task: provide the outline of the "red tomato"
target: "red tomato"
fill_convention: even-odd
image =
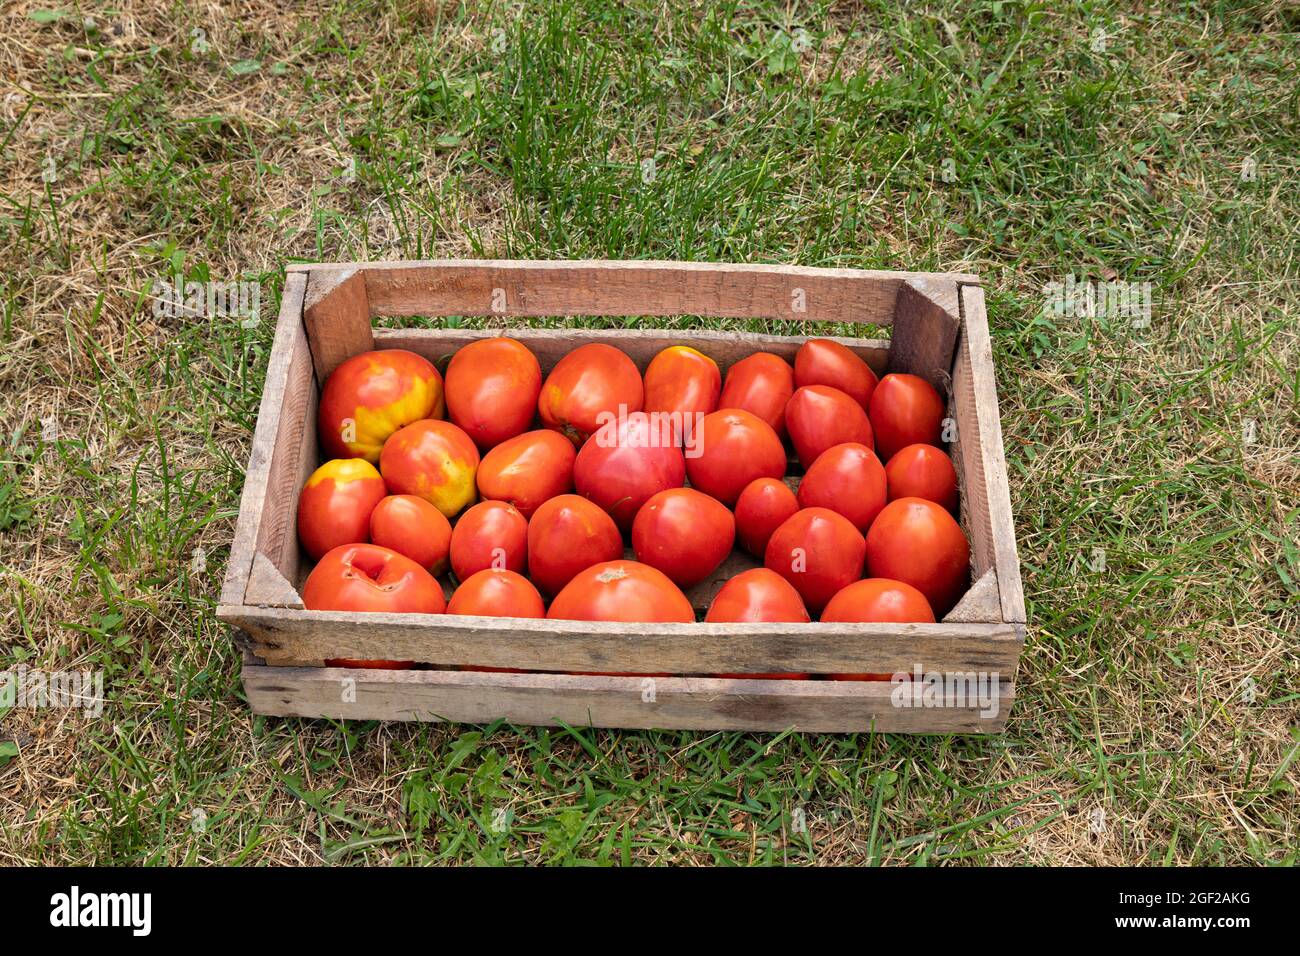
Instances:
[[[416,495],[430,502],[448,518],[453,517],[476,498],[476,471],[479,464],[478,450],[467,434],[457,426],[449,422],[425,419],[406,426],[393,434],[384,446],[380,458],[380,471],[392,493]]]
[[[654,430],[651,418],[643,412],[635,412],[622,419],[616,419],[599,428],[577,453],[573,472],[576,491],[609,512],[622,532],[629,529],[638,510],[651,496],[664,489],[683,486],[685,478],[685,462],[683,451],[673,443],[671,430]]]
[[[663,572],[680,588],[689,588],[708,578],[731,552],[735,536],[735,521],[730,511],[714,498],[692,489],[676,488],[654,494],[637,513],[632,527],[631,542],[638,560]]]
[[[779,439],[784,440],[786,434],[785,407],[794,390],[794,372],[789,363],[771,353],[757,352],[732,365],[728,371],[718,403],[718,409],[737,408],[750,412],[766,422],[776,433]]]
[[[569,494],[549,499],[537,509],[528,525],[527,541],[528,564],[533,582],[545,593],[556,594],[579,572],[594,565],[621,557],[623,553],[623,539],[612,518],[596,505],[584,498]]]
[[[809,339],[799,348],[794,365],[794,377],[796,386],[821,385],[832,387],[844,392],[866,410],[878,381],[876,374],[862,358],[843,344],[828,339]]]
[[[826,507],[848,518],[860,532],[865,533],[886,503],[886,472],[873,451],[866,445],[850,442],[831,447],[818,456],[801,481],[798,492],[798,502],[801,508]]]
[[[786,421],[792,442],[805,469],[810,468],[822,452],[834,446],[848,442],[859,443],[869,448],[873,447],[873,433],[866,411],[843,391],[826,386],[815,385],[801,387],[795,392],[786,408]]]
[[[882,578],[868,578],[854,582],[838,592],[827,605],[820,618],[822,622],[839,623],[893,622],[902,623],[935,623],[934,614],[925,596],[915,588],[903,582]]]
[[[730,506],[734,504],[745,487],[757,478],[767,477],[781,479],[785,473],[787,461],[784,447],[771,426],[752,413],[736,408],[724,408],[705,416],[700,432],[695,457],[686,457],[686,471],[692,486]]]
[[[539,412],[544,425],[565,435],[577,448],[605,422],[607,415],[617,415],[622,405],[625,414],[641,410],[644,396],[642,378],[636,366],[626,354],[611,346],[592,342],[575,350],[559,361],[545,381],[539,399]]]
[[[658,623],[663,622],[693,623],[695,619],[693,608],[685,596],[669,578],[656,569],[633,561],[613,560],[587,568],[573,577],[555,597],[546,616],[551,619]]]
[[[647,368],[644,377],[644,411],[692,416],[691,427],[695,415],[706,415],[717,408],[721,387],[721,376],[717,363],[695,349],[685,346],[674,346],[665,349],[656,355]]]
[[[912,444],[898,451],[885,466],[889,501],[904,497],[918,497],[938,503],[952,514],[957,515],[959,504],[957,478],[953,462],[943,449],[927,444]]]
[[[545,618],[545,608],[541,597],[537,590],[525,577],[511,570],[487,568],[467,577],[454,592],[446,608],[446,613],[458,615],[524,618]]]
[[[298,534],[305,551],[314,558],[319,558],[338,545],[369,541],[370,514],[387,493],[384,482],[372,464],[360,458],[332,459],[314,471],[305,484],[299,496],[297,519]]]
[[[499,337],[477,341],[461,348],[453,356],[447,369],[445,384],[448,417],[466,432],[481,450],[485,451],[528,430],[535,414],[542,381],[539,362],[528,348],[514,339]]]
[[[927,600],[923,594],[908,584],[883,578],[868,578],[850,584],[835,595],[822,613],[820,620],[824,623],[857,623],[880,622],[913,623],[934,623],[935,618]],[[826,675],[833,680],[874,681],[890,681],[893,675],[881,673],[835,673]]]
[[[837,513],[824,508],[808,508],[799,511],[780,526],[773,534],[766,549],[764,565],[779,574],[795,587],[811,611],[819,612],[838,591],[862,576],[865,547],[864,539],[851,522]]]
[[[774,478],[759,478],[749,483],[741,493],[735,504],[734,511],[738,538],[745,549],[761,560],[772,533],[788,518],[797,512],[800,507],[795,494],[784,481]]]
[[[391,549],[411,559],[436,576],[446,570],[452,535],[452,528],[446,517],[426,500],[412,495],[393,495],[381,500],[370,516],[370,540],[374,543]]]
[[[810,619],[802,599],[797,590],[784,578],[768,568],[755,568],[735,575],[726,582],[716,595],[705,617],[706,623],[741,623],[774,622],[808,623]]]
[[[528,522],[517,509],[508,503],[499,501],[485,501],[471,507],[457,521],[451,536],[450,557],[452,568],[458,580],[463,582],[476,573],[488,568],[503,569],[523,573],[527,566],[527,538]]]
[[[871,399],[869,415],[876,439],[877,451],[883,460],[887,461],[907,445],[920,443],[938,446],[942,444],[942,424],[945,414],[944,402],[938,392],[924,379],[911,374],[891,373],[882,378]]]
[[[959,525],[941,505],[919,498],[907,497],[888,503],[869,530],[866,541],[867,563],[871,576],[888,578],[910,584],[926,596],[937,620],[951,610],[966,589],[969,577],[969,544]]]
[[[444,612],[445,600],[441,588],[433,576],[413,561],[385,547],[366,543],[342,545],[333,549],[321,558],[306,580],[301,593],[306,610],[438,614]]]
[[[319,403],[318,428],[323,453],[330,458],[360,457],[378,464],[381,448],[389,436],[404,426],[421,419],[442,417],[444,413],[443,380],[432,363],[412,352],[393,349],[366,352],[348,359],[339,365],[326,381]]]
[[[511,502],[527,519],[546,500],[571,491],[573,487],[573,469],[576,453],[572,443],[556,432],[547,428],[528,432],[502,442],[484,456],[477,471],[478,489],[483,498]]]

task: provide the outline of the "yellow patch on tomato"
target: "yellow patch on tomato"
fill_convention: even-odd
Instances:
[[[369,461],[377,462],[384,442],[397,430],[416,421],[427,418],[440,419],[445,416],[445,404],[442,385],[440,379],[415,376],[410,387],[402,397],[388,404],[375,407],[357,406],[352,416],[355,426],[354,440],[347,443],[350,450]]]
[[[373,464],[363,458],[353,458],[349,459],[333,459],[320,466],[309,477],[303,488],[312,488],[327,480],[333,480],[337,487],[341,487],[353,481],[370,479],[382,480],[380,474]]]

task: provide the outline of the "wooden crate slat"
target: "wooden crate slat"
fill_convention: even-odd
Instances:
[[[957,283],[950,278],[938,279],[910,279],[900,286],[888,360],[888,371],[919,375],[943,394],[950,388],[952,363],[960,322],[960,309]]]
[[[277,716],[488,723],[502,718],[514,724],[657,729],[840,732],[989,733],[1001,731],[1014,698],[1014,683],[1000,680],[995,701],[982,710],[978,701],[945,694],[946,707],[896,707],[889,682],[728,680],[703,678],[622,678],[429,671],[373,671],[245,666],[243,674],[247,697],[255,713]]]

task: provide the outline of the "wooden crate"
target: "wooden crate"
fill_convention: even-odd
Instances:
[[[285,716],[466,721],[638,728],[986,733],[1002,729],[1014,694],[1014,674],[1025,633],[1025,612],[1014,537],[983,292],[975,276],[752,265],[634,261],[428,261],[307,265],[289,267],[218,618],[231,624],[244,654],[243,683],[254,713]],[[305,611],[298,592],[309,566],[295,535],[297,494],[318,461],[316,411],[320,385],[342,360],[370,348],[407,348],[437,362],[461,346],[499,331],[373,329],[373,317],[416,316],[711,316],[893,325],[891,340],[840,339],[880,373],[890,370],[920,374],[946,394],[958,434],[952,449],[960,480],[962,521],[972,544],[972,588],[945,620],[934,624],[630,624]],[[546,373],[565,354],[584,342],[606,342],[623,349],[642,369],[665,346],[689,343],[714,358],[723,370],[752,351],[769,350],[791,361],[803,338],[709,331],[510,329],[507,333],[533,349]],[[669,672],[684,675],[767,672],[914,672],[959,675],[933,696],[943,706],[900,706],[889,682],[731,680],[696,676],[657,678],[463,672],[457,665],[524,668],[533,671]],[[432,669],[377,671],[325,668],[330,658],[417,660]],[[736,552],[712,578],[687,595],[702,610],[727,578],[755,563]],[[999,695],[993,708],[962,691],[960,675],[985,675]]]

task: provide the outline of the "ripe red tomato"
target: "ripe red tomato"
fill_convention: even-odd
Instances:
[[[787,462],[784,446],[771,426],[752,413],[736,408],[724,408],[705,416],[698,437],[697,456],[686,458],[686,471],[692,486],[730,506],[734,504],[745,487],[755,479],[765,477],[780,479],[784,476]]]
[[[446,608],[448,614],[476,616],[527,618],[545,618],[545,608],[539,592],[525,577],[511,570],[488,568],[467,577],[454,592]]]
[[[869,448],[873,447],[873,433],[866,411],[844,392],[827,386],[813,385],[798,388],[787,405],[786,421],[792,442],[805,469],[809,469],[821,453],[834,446],[848,442],[859,443]]]
[[[579,572],[594,565],[621,557],[623,553],[623,539],[612,518],[595,504],[577,495],[567,494],[549,499],[536,510],[528,525],[527,542],[528,564],[533,582],[545,593],[555,595]]]
[[[514,506],[502,501],[484,501],[469,508],[456,523],[451,536],[450,557],[452,568],[458,580],[463,582],[476,573],[488,568],[498,568],[523,573],[527,566],[527,538],[528,522]]]
[[[528,430],[535,415],[542,382],[540,366],[536,358],[528,348],[514,339],[498,337],[478,341],[463,347],[454,354],[447,369],[445,384],[448,417],[468,434],[481,451],[485,451]]]
[[[695,349],[685,346],[672,346],[659,352],[647,367],[644,378],[644,411],[692,416],[692,422],[683,427],[693,427],[693,416],[708,414],[716,409],[721,389],[721,374],[715,361]]]
[[[690,623],[696,621],[693,608],[685,596],[668,577],[656,569],[634,561],[614,560],[589,567],[575,575],[555,597],[547,613],[547,618],[569,620],[641,622],[649,623],[672,622]]]
[[[759,478],[749,483],[741,493],[735,504],[734,511],[738,538],[745,549],[761,560],[772,533],[788,518],[797,512],[800,507],[795,494],[784,481],[774,478]]]
[[[301,593],[306,610],[438,614],[444,612],[445,600],[439,583],[423,568],[410,559],[382,546],[364,543],[343,545],[333,549],[321,558],[306,580]]]
[[[905,497],[917,497],[936,502],[954,515],[958,513],[959,499],[956,473],[952,460],[943,449],[927,444],[912,444],[898,451],[885,466],[889,501]]]
[[[606,420],[605,416],[618,414],[622,405],[627,413],[642,410],[644,394],[641,374],[630,358],[615,347],[593,342],[574,350],[559,361],[546,379],[539,398],[539,412],[544,425],[565,435],[576,447],[580,447]]]
[[[718,403],[718,409],[738,408],[754,414],[773,428],[779,439],[784,440],[786,434],[785,407],[794,390],[794,371],[786,361],[771,353],[757,352],[732,365],[728,371]]]
[[[693,489],[677,488],[659,492],[649,499],[637,513],[632,527],[631,542],[638,560],[663,572],[680,588],[689,588],[708,578],[731,552],[735,536],[735,521],[731,512],[714,498]]]
[[[370,515],[370,540],[374,543],[389,548],[414,561],[436,576],[446,571],[453,530],[446,517],[426,500],[412,495],[393,495],[380,501]]]
[[[443,381],[436,368],[424,358],[406,350],[391,349],[366,352],[352,357],[340,364],[327,380],[321,394],[318,413],[318,429],[323,453],[330,458],[360,457],[378,464],[382,445],[397,429],[421,419],[442,417],[444,413]]]
[[[910,584],[926,596],[937,620],[950,611],[967,588],[969,577],[969,544],[959,525],[941,505],[919,498],[907,497],[888,503],[869,530],[866,540],[867,566],[872,577],[888,578]]]
[[[927,600],[923,594],[908,584],[883,578],[868,578],[850,584],[835,595],[822,613],[820,620],[824,623],[846,622],[851,623],[885,622],[908,623],[934,623],[935,618]],[[890,681],[893,675],[882,673],[834,673],[826,675],[833,680],[872,681]]]
[[[810,612],[819,612],[838,591],[862,576],[865,546],[863,537],[848,519],[826,508],[807,508],[799,511],[780,526],[772,535],[765,552],[764,565],[787,580],[799,592]]]
[[[825,507],[848,518],[861,533],[865,533],[886,503],[886,472],[873,451],[866,445],[850,442],[831,447],[818,456],[801,481],[798,492],[799,507]]]
[[[542,429],[528,432],[502,442],[484,456],[477,471],[478,489],[483,498],[511,502],[527,519],[546,500],[573,490],[573,469],[576,453],[572,443],[555,431]]]
[[[730,578],[718,592],[708,610],[705,621],[712,623],[729,623],[780,622],[807,623],[810,619],[800,594],[787,580],[766,567],[747,570]]]
[[[882,378],[871,399],[869,415],[876,439],[876,448],[881,458],[887,462],[899,451],[908,445],[920,443],[938,446],[942,444],[942,424],[945,414],[944,402],[938,392],[924,379],[911,374],[889,373]]]
[[[413,494],[430,502],[448,518],[452,518],[476,498],[476,471],[479,464],[478,450],[467,434],[457,426],[449,422],[425,419],[406,426],[392,435],[384,445],[380,458],[380,471],[391,492],[399,494]]]
[[[683,486],[685,478],[685,462],[683,451],[673,443],[670,431],[654,429],[650,418],[645,412],[635,412],[622,419],[616,419],[598,429],[577,453],[573,474],[576,491],[609,512],[622,531],[627,531],[639,509],[651,496],[664,489]]]
[[[298,534],[304,549],[314,558],[319,558],[338,545],[369,541],[370,514],[387,493],[385,484],[373,465],[361,458],[333,459],[311,473],[300,494],[297,517]]]
[[[876,374],[862,358],[843,344],[828,339],[809,339],[799,348],[794,365],[795,386],[820,385],[832,387],[844,392],[866,410],[878,382]]]

